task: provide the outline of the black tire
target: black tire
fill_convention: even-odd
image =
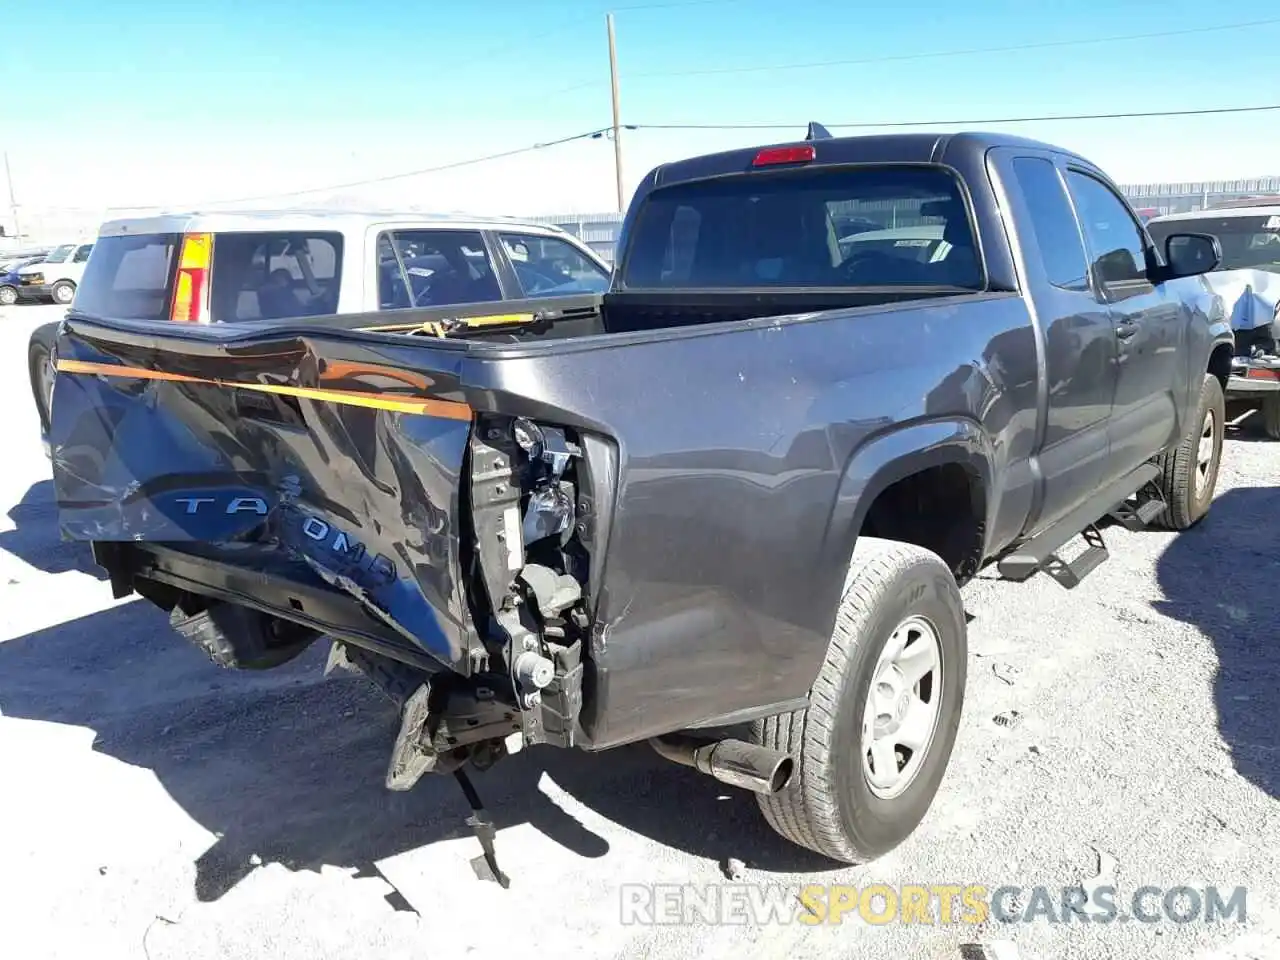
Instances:
[[[28,372],[34,400],[39,414],[43,431],[47,433],[50,429],[49,410],[49,397],[47,389],[51,387],[54,374],[48,363],[53,351],[59,324],[55,322],[41,325],[33,331],[29,339],[28,358]]]
[[[213,601],[206,610],[189,616],[179,608],[174,608],[170,615],[170,624],[177,633],[205,652],[214,664],[230,669],[261,670],[274,668],[294,659],[307,649],[318,635],[315,631],[238,605]]]
[[[812,689],[807,709],[758,720],[750,731],[753,741],[788,753],[796,763],[790,780],[780,793],[758,797],[764,816],[774,830],[790,841],[838,861],[856,864],[877,858],[895,848],[915,830],[930,807],[950,760],[962,711],[967,671],[967,626],[959,591],[951,571],[936,554],[913,545],[864,537],[858,541],[827,655]],[[873,793],[863,769],[863,716],[879,657],[896,628],[912,617],[925,618],[934,628],[939,641],[941,681],[930,693],[941,697],[933,734],[916,773],[901,795],[886,799]]]
[[[1225,430],[1225,402],[1221,382],[1213,374],[1205,374],[1198,403],[1184,435],[1178,445],[1162,454],[1157,461],[1161,471],[1158,482],[1167,507],[1153,520],[1153,525],[1176,531],[1186,530],[1199,522],[1207,513],[1213,501],[1220,467]],[[1199,443],[1206,429],[1212,438],[1211,456],[1205,473],[1202,477],[1198,462]],[[1212,415],[1213,425],[1208,425],[1207,420]]]
[[[52,287],[50,293],[52,299],[55,304],[62,305],[69,305],[75,297],[76,285],[70,281],[58,281]]]
[[[1262,401],[1261,408],[1263,427],[1268,438],[1275,440],[1280,440],[1280,394],[1268,394]]]
[[[0,306],[11,306],[17,304],[18,294],[17,289],[11,285],[4,285],[0,287]]]

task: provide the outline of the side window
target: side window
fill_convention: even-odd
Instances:
[[[432,230],[398,230],[393,236],[393,241],[403,263],[410,306],[438,306],[499,301],[503,299],[492,263],[479,231]]]
[[[341,278],[343,236],[336,232],[264,232],[215,234],[210,294],[212,316],[219,321],[240,321],[333,315],[337,312]]]
[[[93,248],[93,244],[79,246],[75,253],[72,262],[75,263],[82,263],[87,261]]]
[[[1076,171],[1069,171],[1068,178],[1085,235],[1091,250],[1095,272],[1104,287],[1147,280],[1146,243],[1136,222],[1126,206],[1109,187],[1093,177]]]
[[[406,282],[393,248],[389,234],[385,233],[379,234],[377,241],[377,262],[379,309],[400,309],[412,306]]]
[[[547,296],[602,292],[609,287],[609,274],[574,246],[560,238],[536,235],[502,234],[501,241],[519,281],[523,294],[527,297]]]
[[[1012,164],[1014,175],[1025,200],[1035,240],[1047,278],[1052,285],[1072,291],[1088,291],[1088,265],[1079,228],[1063,184],[1053,163],[1044,158],[1025,157],[1015,159]]]

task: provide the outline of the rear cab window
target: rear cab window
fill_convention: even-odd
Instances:
[[[981,256],[958,179],[944,168],[903,165],[758,173],[685,183],[656,190],[642,202],[621,269],[622,289],[712,289],[766,287],[953,287],[975,291],[985,287]]]

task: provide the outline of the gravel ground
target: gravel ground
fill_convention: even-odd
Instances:
[[[427,781],[405,796],[381,787],[392,719],[375,694],[353,678],[321,678],[322,649],[276,671],[250,676],[220,671],[172,637],[161,615],[139,600],[115,602],[81,546],[57,541],[48,464],[40,448],[24,364],[27,333],[54,308],[0,308],[0,386],[9,413],[0,425],[8,467],[0,483],[0,956],[83,958],[448,958],[533,949],[545,956],[716,958],[960,958],[962,943],[1012,940],[1020,958],[1268,958],[1280,956],[1280,735],[1277,731],[1280,673],[1270,602],[1280,547],[1270,536],[1280,512],[1280,445],[1261,440],[1247,424],[1232,433],[1212,517],[1189,535],[1108,531],[1112,560],[1070,593],[1043,576],[1021,586],[982,579],[967,588],[972,654],[966,712],[953,765],[922,829],[895,853],[863,869],[832,869],[772,836],[752,800],[633,747],[600,757],[529,750],[475,780],[500,828],[497,845],[510,890],[475,879],[465,802],[451,780]],[[622,884],[721,884],[727,858],[743,861],[740,882],[790,890],[809,883],[965,884],[1070,887],[1098,877],[1117,886],[1119,904],[1142,885],[1248,887],[1248,922],[984,925],[823,924],[635,926],[621,923]]]

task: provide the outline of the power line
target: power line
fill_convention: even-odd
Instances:
[[[260,200],[286,198],[322,192],[334,191],[387,182],[455,169],[536,151],[577,141],[601,136],[611,128],[604,127],[556,139],[486,155],[435,166],[343,183],[291,191],[205,202],[194,206],[203,206],[250,202]]]
[[[830,67],[872,64],[1040,49],[1163,38],[1242,29],[1280,23],[1280,17],[1263,20],[1194,28],[1146,33],[982,47],[866,58],[833,60],[676,71],[659,71],[631,74],[630,78],[674,77],[734,74],[783,70],[818,69]]]
[[[646,3],[624,6],[616,6],[611,8],[611,12],[617,13],[689,7],[711,5],[720,5],[731,3],[742,2],[742,0],[665,0],[665,2]]]
[[[922,121],[871,121],[822,124],[828,128],[910,128],[1036,122],[1194,116],[1272,111],[1280,110],[1280,104],[1269,105],[1181,110],[1091,114],[1030,116],[976,119],[953,119]],[[793,121],[788,123],[734,123],[712,124],[683,123],[663,124],[636,124],[627,126],[639,130],[703,130],[792,129],[800,125]]]

